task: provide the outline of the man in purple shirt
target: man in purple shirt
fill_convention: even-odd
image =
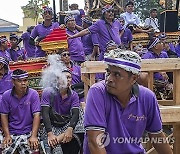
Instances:
[[[2,95],[4,92],[12,88],[13,87],[12,83],[11,79],[12,81],[12,71],[9,70],[9,64],[8,60],[2,57],[0,57],[0,100],[1,102]]]
[[[42,140],[45,146],[45,149],[46,153],[55,153],[53,152],[60,153],[77,154],[80,148],[76,141],[78,137],[79,130],[77,129],[78,121],[80,120],[79,116],[80,110],[80,104],[79,99],[77,93],[70,88],[72,79],[71,75],[71,71],[64,67],[60,69],[60,64],[58,65],[52,63],[44,70],[42,78],[43,80],[43,85],[47,86],[46,81],[47,76],[51,75],[51,78],[48,78],[48,82],[56,83],[53,86],[51,83],[51,85],[43,90],[41,103],[42,111],[43,122],[45,127],[42,130],[41,140]],[[69,117],[66,123],[65,122],[62,124],[58,124],[58,123],[53,116],[55,113],[62,116],[65,115]],[[56,66],[55,68],[53,67]]]
[[[85,61],[85,56],[83,44],[81,38],[82,37],[76,37],[78,38],[68,39],[68,47],[70,54],[71,60],[76,63],[79,64]],[[68,35],[73,35],[78,33],[77,29],[76,31],[76,27],[75,18],[72,16],[66,16],[64,20],[65,22],[65,26],[66,24],[67,29],[66,31]]]
[[[120,33],[122,29],[122,27],[118,20],[115,20],[114,17],[114,9],[112,8],[113,7],[108,5],[104,7],[103,6],[102,13],[102,18],[96,22],[91,26],[89,28],[85,29],[82,31],[76,34],[71,35],[70,38],[82,37],[83,36],[90,33],[94,34],[98,34],[99,35],[99,39],[100,51],[101,51],[99,60],[103,60],[106,47],[108,42],[112,40],[119,46],[121,44]]]
[[[82,41],[84,49],[85,54],[86,56],[86,60],[95,60],[97,56],[98,54],[99,56],[99,39],[98,34],[88,34],[82,37]],[[82,17],[82,22],[83,20],[82,25],[83,29],[85,29],[92,25],[93,23],[92,19],[89,17],[84,17],[83,19]]]
[[[93,85],[88,92],[85,111],[85,125],[86,133],[84,145],[84,154],[99,154],[97,153],[106,154],[110,154],[141,153],[145,153],[145,151],[141,144],[142,138],[144,131],[148,131],[149,139],[164,139],[166,138],[162,131],[162,123],[159,109],[157,101],[155,96],[153,92],[146,88],[137,84],[136,82],[141,68],[140,63],[141,59],[137,53],[126,50],[122,51],[121,49],[110,50],[109,54],[105,54],[104,62],[108,64],[107,68],[106,79]],[[173,154],[168,143],[151,142],[157,151],[157,152],[165,154]]]
[[[128,49],[130,49],[132,51],[133,50],[133,46],[132,42],[133,38],[131,30],[127,28],[124,28],[124,30],[122,30],[121,35],[121,39],[122,45],[121,43],[121,48]],[[122,26],[124,26],[125,25],[125,21],[123,17],[121,17],[118,19]]]
[[[78,4],[72,4],[68,7],[72,10],[70,11],[65,11],[65,13],[73,15],[75,19],[76,23],[78,26],[82,26],[82,18],[85,14],[84,10],[82,9],[77,8],[79,7]]]
[[[19,41],[19,37],[15,34],[10,34],[10,40],[11,46],[8,50],[9,53],[12,61],[26,60],[27,59],[27,55],[25,49],[20,47],[19,45],[18,47]]]
[[[34,28],[36,26],[31,26],[27,28],[27,32],[26,32],[22,34],[20,39],[19,40],[19,44],[23,39],[23,44],[27,54],[27,58],[34,58],[35,56],[36,46],[29,44],[29,43],[31,32]]]
[[[45,38],[52,30],[59,27],[59,23],[57,22],[53,23],[52,20],[53,14],[52,9],[48,7],[44,7],[43,10],[43,11],[42,15],[44,20],[42,24],[38,24],[32,31],[29,42],[31,45],[35,45],[34,39],[35,41],[36,37],[38,37],[36,45],[37,45],[36,53],[36,57],[44,57],[46,54],[45,53],[38,44],[41,40]]]
[[[0,57],[4,57],[5,58],[9,61],[11,60],[10,55],[7,51],[8,47],[8,41],[6,37],[2,36],[0,38]]]
[[[20,69],[16,69],[15,71],[14,69],[12,76],[12,80],[14,87],[11,89],[5,92],[2,97],[2,101],[0,105],[1,120],[2,124],[2,128],[4,132],[4,136],[3,145],[4,147],[3,152],[6,153],[13,153],[16,151],[20,153],[30,153],[33,151],[38,149],[39,142],[38,141],[37,135],[40,122],[40,101],[38,93],[34,90],[30,88],[28,88],[28,74],[27,72]]]
[[[175,46],[175,50],[179,58],[180,56],[180,37],[179,35],[178,44]]]

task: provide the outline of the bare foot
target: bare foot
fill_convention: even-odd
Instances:
[[[63,139],[65,134],[63,132],[61,135],[60,133],[57,137],[58,144],[59,143],[61,143]]]

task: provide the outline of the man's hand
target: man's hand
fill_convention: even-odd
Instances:
[[[29,138],[29,142],[28,143],[31,149],[35,150],[38,149],[39,145],[39,142],[37,137],[32,136]]]
[[[49,132],[48,135],[48,145],[54,148],[58,143],[58,140],[56,135],[55,135],[51,132]]]
[[[5,136],[3,142],[3,148],[6,148],[12,144],[12,139],[10,135],[9,136]]]
[[[73,136],[72,137],[73,132],[73,128],[72,127],[68,127],[64,134],[64,139],[63,137],[62,143],[67,143],[71,141]]]

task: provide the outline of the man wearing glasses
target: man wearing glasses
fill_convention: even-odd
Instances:
[[[72,39],[77,37],[81,37],[85,35],[90,33],[94,34],[98,34],[99,35],[99,39],[100,51],[101,52],[100,55],[99,60],[103,60],[104,58],[104,54],[106,50],[106,47],[109,41],[114,41],[118,46],[121,44],[120,33],[122,29],[122,27],[118,20],[115,20],[114,17],[114,10],[112,6],[108,5],[106,5],[102,10],[102,15],[101,19],[96,22],[92,25],[86,29],[85,29],[78,33],[70,36],[69,39]]]

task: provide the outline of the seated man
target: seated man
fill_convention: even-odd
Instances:
[[[22,47],[18,46],[19,42],[19,37],[15,34],[11,34],[10,37],[10,42],[11,46],[8,50],[9,53],[12,61],[26,60],[27,58],[27,54],[24,48],[20,48]]]
[[[7,36],[0,36],[0,57],[3,57],[6,58],[9,62],[11,59],[10,55],[7,50],[8,48],[8,41],[6,37]]]
[[[123,17],[125,21],[125,26],[129,28],[130,27],[132,28],[130,28],[132,32],[149,32],[152,30],[145,30],[140,27],[140,19],[133,13],[134,9],[134,2],[132,1],[128,1],[130,2],[127,2],[125,6],[125,11],[127,11],[121,14],[120,13],[120,17]]]
[[[154,32],[160,32],[158,23],[157,14],[157,10],[158,9],[154,8],[150,10],[150,17],[145,19],[145,23],[144,27],[147,28],[153,28]]]
[[[137,84],[136,82],[141,68],[141,59],[137,53],[125,50],[115,49],[106,54],[104,60],[107,65],[107,69],[106,77],[105,81],[102,81],[95,84],[89,89],[87,97],[85,113],[85,126],[86,132],[84,146],[84,154],[107,154],[132,154],[145,153],[145,149],[142,147],[140,139],[145,131],[147,131],[149,136],[150,141],[152,138],[152,143],[158,153],[168,154],[172,154],[172,150],[167,142],[153,142],[154,139],[165,139],[166,137],[162,131],[162,123],[159,110],[158,103],[155,96],[153,92],[146,88]]]
[[[172,98],[172,85],[173,84],[169,83],[169,78],[166,72],[158,72],[154,73],[154,81],[155,79],[154,86],[154,90],[158,99],[168,99]],[[144,59],[168,58],[167,52],[163,51],[163,44],[164,44],[159,38],[155,38],[149,42],[148,48],[148,52],[147,52],[141,57]]]
[[[38,140],[37,135],[40,122],[40,102],[38,92],[30,88],[28,88],[28,73],[25,71],[19,69],[15,69],[17,70],[14,70],[12,76],[12,80],[14,87],[3,94],[1,103],[0,104],[0,108],[2,127],[4,133],[3,146],[3,152],[4,154],[13,153],[17,152],[21,154],[36,152],[33,150],[38,150],[39,143]]]
[[[71,154],[78,154],[80,149],[84,133],[83,120],[80,113],[80,104],[78,94],[70,88],[72,79],[71,72],[61,63],[52,63],[50,60],[49,63],[50,64],[43,72],[42,81],[44,89],[42,95],[41,105],[42,109],[42,114],[43,122],[45,127],[42,127],[41,134],[41,139],[44,146],[44,152],[50,154],[50,153]],[[66,117],[65,120],[57,117]]]
[[[12,77],[12,71],[9,70],[9,64],[8,60],[2,57],[0,57],[0,101],[1,103],[2,96],[4,92],[12,88],[13,87],[12,83],[11,79],[12,81],[11,75]],[[3,138],[1,128],[2,130],[1,125],[1,119],[0,121],[0,145],[2,144]],[[1,152],[1,145],[0,147],[0,154]]]

